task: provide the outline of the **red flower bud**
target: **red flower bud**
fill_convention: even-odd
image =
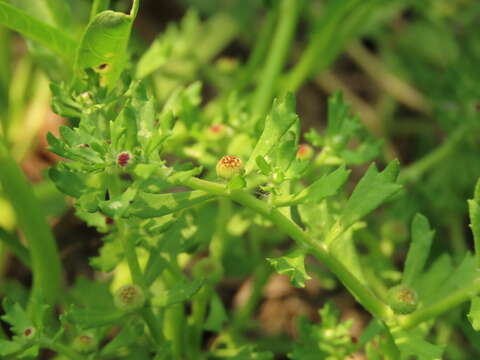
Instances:
[[[117,162],[119,166],[123,167],[127,165],[131,159],[131,155],[127,152],[123,152],[119,154],[117,158]]]

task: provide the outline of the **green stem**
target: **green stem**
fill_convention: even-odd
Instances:
[[[276,90],[275,89],[278,77],[287,59],[288,51],[291,45],[297,22],[299,15],[299,0],[283,0],[279,6],[279,18],[276,32],[269,55],[259,80],[259,84],[253,98],[252,105],[256,116],[263,117],[270,107],[273,96]]]
[[[235,91],[240,92],[251,82],[257,69],[260,65],[261,62],[266,56],[271,37],[273,33],[276,19],[276,12],[270,11],[267,15],[257,40],[243,71],[241,71],[235,82]]]
[[[418,181],[430,169],[438,165],[454,151],[459,143],[463,140],[469,128],[468,126],[462,126],[456,130],[444,143],[428,154],[407,167],[400,173],[399,182],[406,183],[413,183]]]
[[[453,308],[464,302],[469,300],[474,296],[480,292],[480,279],[476,279],[473,283],[457,290],[451,294],[435,303],[419,310],[409,315],[406,315],[400,322],[402,329],[409,329],[414,327],[423,322],[436,317],[452,308]]]
[[[118,218],[117,223],[119,235],[121,240],[123,247],[128,266],[131,274],[131,277],[134,283],[140,286],[145,290],[145,283],[142,271],[137,257],[135,248],[134,239],[130,236],[129,231],[128,224]]]
[[[206,283],[199,291],[192,300],[192,335],[191,340],[192,342],[190,358],[195,359],[199,359],[201,354],[202,340],[203,329],[209,301],[212,293],[212,289],[210,285]]]
[[[31,187],[19,167],[9,154],[5,146],[0,138],[0,182],[3,188],[4,193],[11,203],[14,209],[19,226],[22,230],[28,243],[31,257],[33,276],[33,281],[32,298],[40,295],[45,298],[46,303],[53,306],[60,293],[61,281],[61,266],[60,259],[54,237],[44,216],[44,212],[35,196]],[[31,312],[36,310],[30,308]]]
[[[23,264],[30,268],[31,268],[31,262],[30,255],[27,248],[21,243],[17,236],[8,232],[1,228],[0,229],[0,241],[7,245],[10,250],[14,253]]]
[[[361,304],[372,314],[376,317],[382,319],[386,319],[392,317],[392,312],[388,306],[378,299],[376,295],[359,281],[345,266],[345,265],[328,252],[327,246],[313,239],[291,220],[285,216],[278,210],[259,200],[247,192],[242,190],[236,190],[228,191],[226,187],[219,184],[192,177],[183,181],[183,185],[187,186],[194,189],[203,190],[217,195],[229,197],[236,202],[259,213],[267,218],[286,233],[302,247],[306,248],[335,274]]]

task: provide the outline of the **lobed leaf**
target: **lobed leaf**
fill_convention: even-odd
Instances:
[[[245,166],[245,170],[247,174],[251,172],[256,164],[257,157],[266,155],[278,144],[280,139],[298,119],[298,117],[295,112],[295,97],[291,94],[287,94],[281,102],[277,98],[273,104],[272,109],[266,119],[263,131]]]
[[[284,256],[277,258],[268,258],[266,259],[275,269],[279,274],[283,274],[287,275],[290,279],[291,283],[296,287],[302,288],[305,287],[305,281],[311,278],[306,272],[304,264],[304,260],[305,254],[303,250],[296,250]]]
[[[411,286],[415,279],[419,277],[423,270],[429,254],[433,238],[435,232],[431,229],[427,218],[420,214],[416,214],[412,222],[412,227],[411,232],[412,240],[407,255],[405,263],[402,282],[404,285]]]

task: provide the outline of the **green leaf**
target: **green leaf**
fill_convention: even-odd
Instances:
[[[72,62],[74,57],[76,45],[75,41],[66,35],[66,33],[47,24],[8,4],[3,1],[0,1],[0,24],[20,33],[24,36],[37,42],[59,55],[69,62]]]
[[[9,341],[2,339],[0,339],[0,355],[5,356],[11,355],[20,351],[24,349],[25,345],[22,343],[18,341]]]
[[[133,201],[129,206],[129,214],[135,216],[142,218],[146,218],[163,216],[190,207],[197,205],[210,200],[215,197],[203,191],[187,191],[189,192],[184,192],[160,194],[154,194],[143,192],[138,192],[137,195]]]
[[[247,174],[251,172],[256,164],[257,156],[266,156],[279,142],[281,138],[297,120],[298,118],[295,112],[295,99],[292,94],[288,94],[282,101],[275,99],[272,109],[266,119],[263,131],[245,166],[245,170]]]
[[[67,319],[77,326],[80,329],[87,329],[96,328],[116,323],[125,316],[124,312],[114,308],[106,309],[86,309],[80,308],[76,306],[71,306],[69,310],[66,315]]]
[[[294,195],[289,199],[281,199],[277,205],[280,206],[286,206],[295,205],[301,203],[317,203],[327,197],[334,195],[345,183],[350,173],[350,170],[346,170],[344,164],[334,171],[328,174],[323,176],[306,188]]]
[[[237,190],[242,189],[246,187],[246,182],[243,176],[239,175],[235,176],[228,182],[228,189],[231,190]]]
[[[205,281],[200,279],[196,279],[188,282],[182,282],[161,293],[157,295],[152,298],[152,304],[160,307],[164,307],[176,304],[184,301],[189,299],[198,292],[203,285]]]
[[[60,164],[55,167],[50,168],[48,173],[50,178],[55,184],[58,189],[65,194],[69,195],[76,198],[80,197],[85,188],[85,185],[82,177],[78,174],[69,171],[66,167]]]
[[[400,184],[395,183],[399,170],[399,165],[398,161],[394,160],[381,172],[378,171],[373,163],[356,186],[341,214],[339,222],[344,229],[361,219],[379,206],[394,194],[398,192],[401,188]]]
[[[434,234],[435,233],[431,229],[427,218],[420,214],[416,214],[412,222],[411,235],[412,239],[405,263],[402,281],[402,285],[411,286],[415,279],[419,277],[423,270],[429,254]]]
[[[96,15],[86,28],[77,51],[74,68],[77,76],[81,77],[84,69],[91,68],[100,73],[103,84],[111,89],[119,78],[122,71],[125,65],[127,54],[127,49],[132,27],[138,8],[138,0],[135,0],[130,14],[126,14],[109,10],[104,11]]]
[[[72,20],[72,15],[70,7],[68,1],[60,0],[44,0],[47,6],[50,16],[56,24],[57,28],[62,29],[66,32],[67,30],[71,30]]]
[[[476,297],[472,298],[471,303],[470,310],[467,316],[472,325],[473,329],[476,331],[480,331],[480,297],[478,296],[474,296]]]
[[[296,250],[287,255],[277,258],[268,258],[266,259],[275,269],[279,274],[283,274],[287,275],[290,279],[291,283],[296,287],[302,288],[305,287],[305,281],[311,278],[306,272],[304,264],[304,260],[305,254],[303,250]]]
[[[144,333],[144,325],[141,321],[135,320],[130,323],[125,325],[121,331],[106,345],[102,348],[100,356],[110,356],[115,355],[116,352],[122,348],[128,347],[136,342]]]
[[[12,330],[15,334],[20,336],[26,328],[34,326],[32,322],[23,308],[17,303],[13,303],[6,297],[3,302],[3,308],[6,314],[1,317],[1,319],[10,324]]]
[[[222,301],[217,294],[213,294],[210,304],[209,313],[207,318],[205,322],[204,329],[215,332],[219,332],[222,330],[223,326],[228,320],[228,316]]]
[[[468,201],[469,212],[470,218],[470,227],[473,234],[475,248],[475,252],[477,261],[477,268],[480,268],[480,178],[477,182],[475,190],[474,198]]]

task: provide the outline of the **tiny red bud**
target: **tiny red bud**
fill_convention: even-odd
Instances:
[[[241,159],[235,156],[229,155],[224,155],[218,162],[216,168],[217,176],[227,179],[230,179],[237,175],[241,174],[243,166]]]
[[[218,133],[222,132],[223,129],[224,131],[224,125],[220,124],[215,124],[211,126],[210,126],[209,130],[213,133]]]
[[[108,225],[110,225],[114,223],[114,220],[112,218],[108,217],[105,218],[105,223]]]
[[[312,157],[314,152],[311,146],[307,144],[300,144],[298,148],[297,153],[296,155],[299,160],[310,160]]]
[[[123,152],[119,154],[117,158],[117,162],[119,166],[123,167],[127,165],[128,165],[129,162],[131,158],[131,155],[127,152]]]
[[[29,328],[25,328],[23,332],[23,337],[26,339],[30,340],[34,338],[36,333],[36,329],[33,327],[27,327]]]

